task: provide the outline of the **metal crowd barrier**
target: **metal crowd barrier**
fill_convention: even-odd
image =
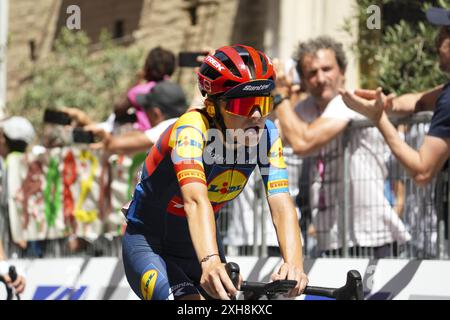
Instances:
[[[383,257],[434,259],[448,259],[450,255],[448,242],[449,180],[450,170],[446,167],[427,187],[418,187],[396,161],[385,144],[367,146],[359,149],[355,139],[374,129],[368,121],[351,122],[343,134],[336,139],[335,148],[329,152],[308,157],[296,156],[289,147],[285,147],[284,156],[288,169],[291,195],[301,212],[299,220],[302,231],[305,257],[376,257],[381,248]],[[218,221],[218,231],[222,236],[227,254],[232,255],[267,257],[279,255],[276,238],[259,173],[254,173],[243,192],[237,199],[222,208]],[[46,240],[28,244],[27,251],[10,242],[7,213],[4,204],[0,209],[0,236],[8,256],[21,258],[83,256],[121,256],[121,237],[107,238],[102,236],[93,242],[82,242],[83,248],[76,253],[69,250],[69,239]],[[409,145],[417,149],[421,144],[432,116],[425,113],[393,121],[404,126],[404,136]],[[375,179],[374,171],[363,167],[366,162],[383,159],[381,166],[385,172],[383,179]],[[373,216],[355,222],[361,213],[374,212]],[[395,236],[386,246],[383,241],[386,234]],[[356,172],[351,166],[353,162],[364,164]],[[368,189],[364,184],[374,182],[380,188]],[[394,212],[399,220],[386,224],[383,219],[392,220]],[[320,176],[320,167],[325,167],[324,176]],[[367,199],[358,202],[354,195]],[[393,240],[408,238],[403,242]],[[319,162],[318,158],[324,161],[324,165]],[[381,193],[383,197],[375,197]]]
[[[448,230],[449,193],[448,186],[450,171],[446,166],[426,187],[419,187],[401,166],[392,154],[383,139],[368,140],[371,144],[362,144],[357,141],[380,133],[368,121],[353,121],[341,136],[328,146],[326,150],[309,157],[300,157],[294,154],[289,147],[285,147],[284,154],[289,173],[291,193],[301,211],[300,224],[303,236],[304,252],[305,257],[332,257],[449,259]],[[267,250],[277,245],[273,241],[275,233],[269,217],[268,207],[260,205],[265,197],[259,187],[261,179],[255,178],[256,182],[251,182],[234,202],[223,208],[219,226],[228,254],[265,256],[279,254],[278,250]],[[420,113],[410,117],[393,119],[409,145],[417,150],[420,146],[428,128],[433,113]]]

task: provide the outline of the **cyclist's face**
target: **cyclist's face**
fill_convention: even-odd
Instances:
[[[261,112],[256,108],[252,111],[248,117],[236,115],[230,113],[225,111],[225,101],[220,101],[220,111],[223,118],[226,128],[235,131],[235,137],[239,142],[238,136],[240,132],[242,136],[242,131],[244,131],[245,141],[244,145],[248,146],[252,146],[257,144],[261,138],[267,117],[262,117]]]
[[[317,101],[327,103],[333,99],[338,93],[338,89],[342,87],[344,83],[344,75],[337,62],[336,56],[333,50],[329,49],[320,49],[314,54],[309,54],[305,55],[301,62],[302,80],[306,89]]]
[[[448,27],[442,27],[437,37],[436,43],[437,51],[439,55],[440,69],[444,72],[450,72],[450,33]]]

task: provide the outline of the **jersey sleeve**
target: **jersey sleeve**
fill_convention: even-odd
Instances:
[[[193,111],[187,113],[180,117],[174,125],[170,138],[169,145],[172,149],[171,153],[171,157],[178,182],[180,187],[189,183],[198,182],[206,185],[206,179],[203,164],[203,152],[207,139],[207,132],[208,126],[206,121],[199,112]]]
[[[265,188],[267,197],[279,193],[289,193],[287,168],[283,156],[283,148],[280,136],[278,130],[273,122],[267,119],[265,130],[266,128],[260,143],[260,149],[258,163]]]

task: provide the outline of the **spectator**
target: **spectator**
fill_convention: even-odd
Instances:
[[[129,108],[134,107],[136,110],[137,122],[135,128],[141,131],[144,131],[150,129],[151,125],[141,104],[137,100],[137,96],[139,95],[148,93],[157,83],[164,80],[168,80],[175,70],[175,55],[170,51],[159,47],[157,47],[149,51],[145,62],[144,69],[137,74],[137,84],[128,90],[127,94],[121,98],[119,102],[114,105],[114,114],[113,118],[117,120],[126,115]]]
[[[370,90],[358,90],[353,94],[347,91],[341,91],[344,101],[348,106],[369,118],[380,131],[389,147],[411,177],[420,185],[426,185],[440,171],[450,156],[450,81],[446,84],[424,92],[408,94],[397,97],[393,95],[385,96],[380,87],[376,91]],[[418,151],[414,150],[400,137],[387,116],[388,111],[406,113],[434,109],[434,113],[428,133]],[[443,72],[450,73],[450,11],[439,8],[430,8],[427,12],[427,20],[433,24],[441,26],[436,42],[439,57],[440,67]],[[448,219],[448,212],[443,218]],[[448,228],[445,234],[448,238]],[[448,220],[444,226],[448,227]]]
[[[10,161],[10,165],[13,165],[13,156],[26,152],[27,146],[33,142],[35,135],[34,128],[28,120],[22,117],[13,116],[1,122],[0,123],[0,159],[2,162],[2,169]],[[6,261],[6,256],[3,247],[3,243],[0,238],[0,276],[3,276],[7,283],[12,285],[15,289],[17,293],[23,292],[26,282],[24,276],[19,273],[17,280],[12,282],[8,275],[9,264]],[[9,206],[5,205],[9,200],[8,192],[7,190],[8,184],[5,176],[2,174],[2,207],[6,208]],[[22,240],[19,244],[22,248],[26,248],[26,242]]]
[[[300,45],[297,54],[298,60],[297,69],[302,80],[302,86],[310,96],[298,104],[293,111],[289,102],[290,84],[285,75],[278,76],[276,90],[279,95],[279,105],[277,109],[277,115],[284,135],[296,154],[317,156],[316,169],[312,188],[313,222],[316,228],[319,251],[325,254],[342,253],[342,220],[340,216],[342,209],[341,201],[344,194],[344,181],[343,170],[344,158],[342,134],[352,119],[362,119],[359,115],[346,107],[339,95],[339,89],[343,88],[345,80],[346,58],[341,44],[328,37],[320,37]],[[350,155],[349,164],[350,218],[352,225],[345,236],[347,244],[356,252],[362,249],[371,250],[376,258],[385,257],[396,244],[402,244],[410,239],[405,227],[384,196],[384,182],[386,171],[383,156],[384,145],[380,134],[373,127],[352,133],[349,146]],[[316,185],[318,190],[314,193]]]
[[[85,129],[92,130],[96,134],[104,138],[100,145],[110,153],[114,153],[129,154],[147,150],[156,142],[163,131],[178,119],[178,117],[186,111],[187,107],[186,97],[182,89],[179,85],[169,81],[162,81],[157,84],[146,94],[138,95],[135,100],[144,108],[146,115],[150,121],[152,128],[148,129],[144,132],[136,131],[114,136],[107,132],[94,126],[89,126]]]

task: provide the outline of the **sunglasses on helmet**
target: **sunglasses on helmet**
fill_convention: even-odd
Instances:
[[[225,100],[226,102],[225,110],[230,114],[242,116],[249,117],[255,109],[259,109],[262,117],[268,116],[273,110],[274,102],[274,98],[271,96],[255,96],[257,97],[233,98],[229,98]]]

